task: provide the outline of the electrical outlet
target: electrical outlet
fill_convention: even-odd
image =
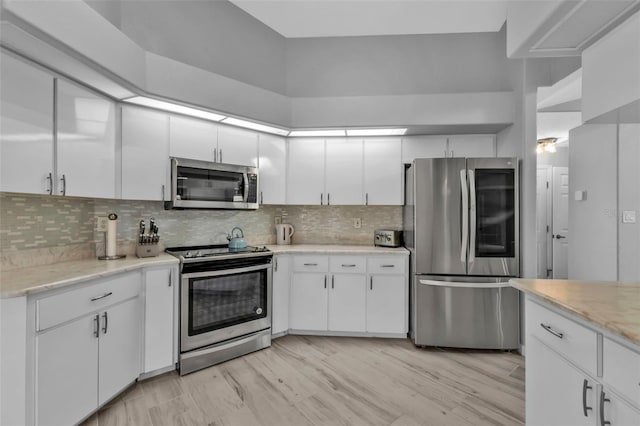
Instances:
[[[282,217],[280,216],[275,216],[275,224],[277,225],[282,223]]]
[[[353,220],[353,224],[354,228],[358,229],[361,228],[361,218],[354,218]]]
[[[106,232],[108,227],[108,217],[97,217],[96,220],[96,224],[97,232]]]

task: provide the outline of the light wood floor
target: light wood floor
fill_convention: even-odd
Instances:
[[[138,383],[87,421],[86,425],[296,425],[382,425],[405,426],[421,425],[524,424],[524,359],[517,354],[494,351],[474,351],[431,349],[416,349],[409,340],[330,337],[286,336],[273,341],[272,347],[181,377],[173,372]]]

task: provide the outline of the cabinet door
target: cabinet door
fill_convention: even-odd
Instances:
[[[328,328],[332,331],[361,332],[366,331],[366,293],[365,288],[366,276],[363,274],[332,274],[329,289],[329,299]]]
[[[406,333],[407,315],[406,277],[403,275],[371,275],[367,284],[367,309],[366,316],[367,332],[376,333]]]
[[[294,138],[289,140],[289,154],[287,184],[287,204],[311,205],[326,204],[326,197],[324,193],[325,147],[324,139]]]
[[[282,333],[289,329],[289,284],[291,257],[278,255],[274,257],[273,278],[272,318],[272,334]]]
[[[528,335],[526,350],[527,359],[526,370],[526,425],[557,425],[596,425],[596,383],[591,379],[546,346],[535,337]],[[587,410],[587,416],[584,415],[583,398],[583,390],[585,384],[592,389],[584,389],[586,406],[592,408]]]
[[[294,273],[292,276],[290,298],[290,328],[298,330],[327,330],[327,283],[328,277],[326,274],[310,273]]]
[[[208,121],[178,116],[171,116],[169,127],[169,152],[171,157],[175,157],[199,160],[212,162],[217,160],[217,139],[218,125]]]
[[[401,159],[402,149],[401,138],[372,138],[364,140],[364,173],[365,203],[369,205],[403,205],[403,189],[402,185],[404,172]]]
[[[281,136],[261,134],[259,137],[259,160],[258,164],[259,170],[260,204],[285,204],[286,184],[286,139]]]
[[[362,141],[357,139],[339,138],[333,138],[326,141],[326,167],[325,171],[326,181],[326,204],[335,205],[362,205],[364,201],[363,198],[363,148]]]
[[[443,158],[447,156],[447,136],[406,136],[402,138],[402,163],[412,163],[415,158]]]
[[[138,377],[141,371],[141,343],[140,334],[141,328],[140,307],[140,299],[136,297],[101,312],[100,317],[99,362],[99,384],[98,393],[100,406],[126,387]]]
[[[161,201],[169,197],[169,116],[163,113],[139,108],[124,106],[122,110],[122,198],[130,200],[148,200]]]
[[[173,280],[172,268],[149,270],[145,272],[145,283],[146,293],[145,300],[144,343],[144,373],[149,372],[174,365],[174,347],[173,343],[174,321],[174,298],[175,286]]]
[[[58,194],[102,198],[116,198],[115,123],[115,103],[84,88],[61,80],[57,80],[57,164]]]
[[[49,193],[52,183],[48,179],[49,173],[53,173],[53,77],[38,69],[1,51],[0,59],[0,191],[42,194]]]
[[[224,163],[258,167],[258,134],[254,131],[223,125],[218,126],[218,162]]]
[[[450,157],[467,157],[471,158],[482,157],[496,157],[496,144],[494,135],[454,135],[448,137],[448,149]]]
[[[613,394],[609,389],[605,388],[603,390],[605,399],[602,406],[603,410],[602,418],[610,424],[613,425],[640,425],[640,411],[623,401],[618,395]]]
[[[98,404],[98,348],[97,325],[94,315],[89,315],[36,336],[36,425],[68,425],[75,424],[96,408]]]

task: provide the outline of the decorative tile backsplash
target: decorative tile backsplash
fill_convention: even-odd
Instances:
[[[144,219],[148,229],[150,216],[155,219],[163,245],[171,246],[226,243],[226,236],[235,225],[241,227],[249,244],[254,245],[274,244],[275,240],[275,218],[280,217],[283,223],[291,223],[296,229],[292,239],[294,244],[338,244],[373,245],[373,230],[379,228],[402,229],[402,208],[398,206],[304,206],[282,205],[262,206],[256,211],[214,210],[165,210],[162,202],[91,199],[5,193],[0,193],[0,269],[8,270],[19,267],[50,263],[57,261],[93,257],[104,253],[104,233],[96,231],[96,218],[106,216],[111,212],[118,214],[118,254],[134,255],[139,222]],[[361,228],[354,228],[354,219],[361,219]]]

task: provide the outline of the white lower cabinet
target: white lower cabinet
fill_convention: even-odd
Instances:
[[[293,255],[289,307],[289,328],[294,331],[326,332],[406,336],[408,321],[408,275],[406,269],[406,254],[390,256],[342,255],[324,256]]]
[[[592,328],[578,317],[548,306],[539,300],[528,297],[526,301],[526,425],[617,425],[628,426],[640,424],[640,401],[637,387],[640,382],[640,347],[630,342],[624,343],[607,331]]]
[[[145,295],[145,318],[144,325],[145,329],[144,340],[144,373],[148,373],[169,367],[174,365],[176,349],[174,343],[175,325],[174,301],[176,300],[177,286],[174,281],[178,275],[177,269],[171,268],[152,269],[144,271]]]
[[[272,334],[277,334],[285,332],[289,329],[289,285],[291,257],[284,255],[276,255],[273,260],[272,293]]]

